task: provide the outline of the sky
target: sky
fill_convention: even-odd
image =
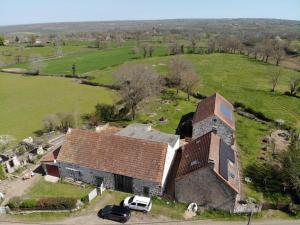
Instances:
[[[0,7],[1,11],[0,22],[0,26],[9,25],[54,22],[93,21],[122,20],[162,19],[191,18],[272,18],[281,19],[300,20],[300,0],[146,0],[75,0],[0,0]]]

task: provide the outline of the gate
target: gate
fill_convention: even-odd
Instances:
[[[131,193],[133,192],[132,184],[133,182],[132,183],[132,178],[130,177],[125,176],[116,174],[114,174],[115,185],[115,189],[119,191]]]

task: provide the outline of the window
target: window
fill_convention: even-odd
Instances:
[[[133,195],[129,200],[128,202],[131,203],[132,203],[132,202],[134,198]]]
[[[143,193],[145,196],[149,196],[150,189],[148,189],[150,188],[145,186],[143,189]]]
[[[141,203],[137,203],[137,206],[142,207],[146,207],[146,204]]]

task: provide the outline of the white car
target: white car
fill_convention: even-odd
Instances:
[[[125,206],[123,207],[127,207],[131,209],[145,212],[149,212],[151,210],[152,206],[151,198],[147,197],[139,196],[136,195],[136,196],[127,197],[124,201],[123,205]]]

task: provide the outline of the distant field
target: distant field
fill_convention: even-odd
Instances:
[[[117,93],[107,89],[82,85],[79,84],[70,79],[51,77],[26,77],[24,76],[0,73],[0,100],[1,104],[0,117],[0,134],[11,134],[19,140],[30,135],[35,131],[42,128],[42,119],[48,114],[59,112],[72,112],[85,113],[93,111],[94,106],[98,103],[113,103],[117,98]]]
[[[4,62],[6,64],[15,64],[16,62],[16,56],[18,55],[22,55],[22,60],[23,62],[28,60],[32,55],[39,55],[45,58],[54,57],[56,52],[56,47],[52,45],[47,45],[44,47],[29,47],[21,46],[23,47],[13,46],[0,46],[0,61]],[[61,46],[62,51],[64,55],[69,55],[69,54],[89,52],[95,51],[97,50],[93,49],[87,47],[87,43],[83,42],[71,42],[64,46]]]
[[[80,46],[76,46],[81,49],[81,51],[67,55],[63,57],[55,59],[44,61],[45,67],[42,71],[43,74],[56,75],[63,75],[72,73],[72,65],[76,63],[76,74],[83,74],[92,71],[102,69],[109,67],[116,66],[136,58],[142,58],[142,51],[137,55],[132,54],[132,50],[136,43],[130,42],[126,42],[124,46],[120,47],[107,48],[102,50],[94,49],[90,49],[86,48],[87,50],[83,51]],[[163,47],[159,47],[154,51],[154,56],[161,56],[166,54],[166,49]],[[25,64],[15,65],[15,67],[25,68],[28,69],[30,64],[26,63]]]
[[[201,94],[210,95],[217,91],[233,102],[241,102],[250,107],[274,119],[283,119],[297,127],[300,131],[300,102],[299,98],[291,97],[282,94],[288,90],[289,82],[290,77],[300,77],[300,73],[293,70],[286,69],[282,69],[282,75],[280,78],[278,87],[275,93],[270,92],[271,86],[269,76],[271,70],[274,66],[249,59],[245,56],[230,54],[212,54],[208,55],[185,55],[188,59],[192,60],[201,79],[201,83],[197,89]],[[148,64],[160,73],[164,75],[168,73],[168,65],[171,57],[154,57],[136,61],[132,63],[143,63]],[[113,83],[112,74],[117,68],[108,68],[104,70],[91,72],[90,75],[95,77],[93,81],[106,84]]]

